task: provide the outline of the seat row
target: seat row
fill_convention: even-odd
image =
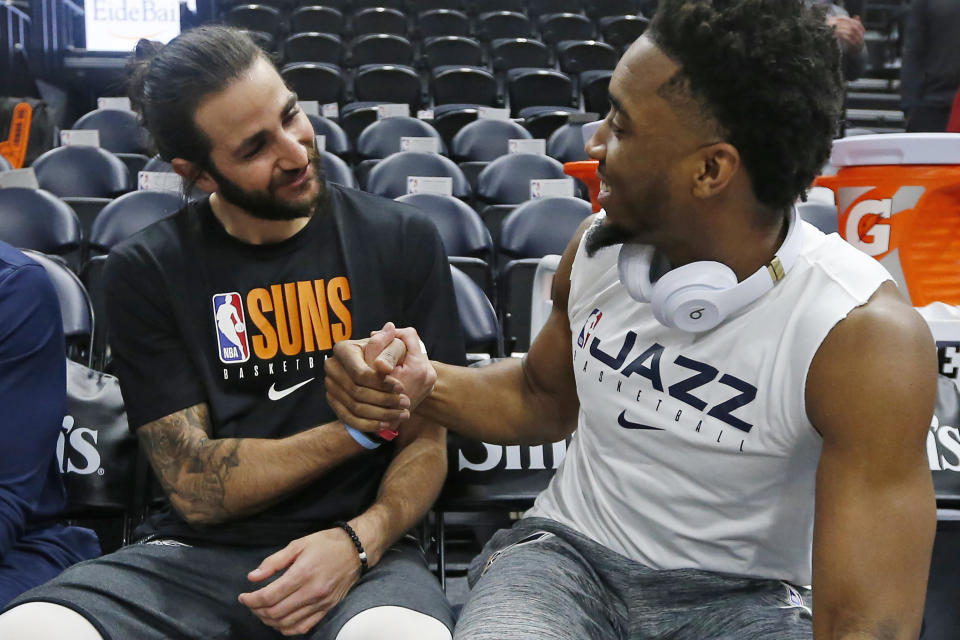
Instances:
[[[404,11],[387,7],[365,8],[348,17],[335,8],[321,5],[300,6],[288,13],[267,4],[242,4],[229,8],[222,16],[222,21],[231,26],[266,33],[275,38],[291,33],[318,32],[344,36],[357,36],[369,33],[388,33],[412,38],[417,40],[433,36],[448,35],[473,36],[486,43],[499,38],[537,38],[549,44],[572,39],[586,40],[601,36],[619,48],[628,43],[625,38],[649,21],[636,13],[603,16],[595,21],[580,13],[558,12],[545,14],[534,20],[523,13],[514,11],[499,11],[484,13],[472,18],[464,12],[452,9],[434,9],[418,13],[413,21]]]

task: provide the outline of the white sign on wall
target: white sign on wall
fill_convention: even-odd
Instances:
[[[86,42],[86,49],[93,51],[131,51],[141,37],[166,43],[180,33],[180,8],[178,0],[84,0],[84,11]]]

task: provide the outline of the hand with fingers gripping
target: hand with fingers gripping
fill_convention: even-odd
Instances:
[[[286,547],[264,559],[259,566],[248,574],[248,579],[254,583],[262,582],[282,571],[282,575],[268,585],[251,592],[239,594],[239,601],[250,609],[266,625],[276,629],[284,635],[306,634],[321,621],[328,611],[341,601],[359,578],[362,569],[354,545],[343,529],[335,528],[318,532],[292,541]]]
[[[381,330],[373,333],[369,339],[339,342],[334,348],[333,356],[325,361],[327,400],[342,422],[362,431],[375,432],[385,429],[395,430],[432,390],[436,380],[436,373],[422,348],[419,337],[413,328],[396,329],[392,323],[387,323]]]

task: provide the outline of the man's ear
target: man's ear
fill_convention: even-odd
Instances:
[[[217,191],[218,187],[217,183],[207,171],[202,170],[194,163],[181,158],[172,158],[171,165],[175,172],[183,178],[187,183],[195,179],[195,185],[204,191],[210,193]]]
[[[725,190],[740,170],[741,162],[738,150],[732,145],[724,142],[718,142],[698,150],[693,181],[692,195],[697,198],[706,199],[714,196]]]

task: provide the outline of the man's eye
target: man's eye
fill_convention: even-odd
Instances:
[[[285,124],[291,122],[296,116],[300,114],[301,111],[298,107],[284,116],[283,121]]]

